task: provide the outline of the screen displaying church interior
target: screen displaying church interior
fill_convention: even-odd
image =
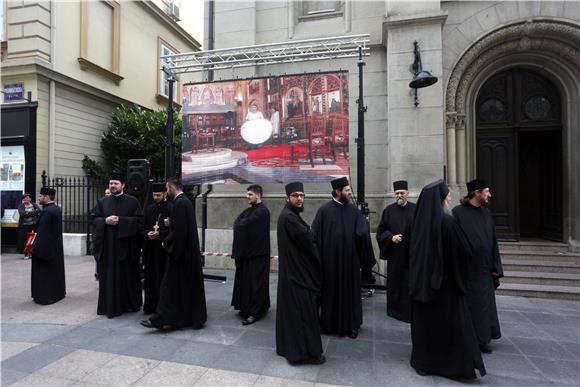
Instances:
[[[185,184],[217,183],[236,184],[261,183],[284,183],[296,180],[313,183],[323,183],[339,177],[349,175],[348,72],[307,74],[190,84],[183,86],[182,178]]]

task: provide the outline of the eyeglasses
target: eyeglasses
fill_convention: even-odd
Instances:
[[[305,196],[305,194],[301,193],[293,193],[289,196],[295,198],[304,198]]]

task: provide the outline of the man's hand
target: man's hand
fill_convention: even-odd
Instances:
[[[119,221],[119,220],[118,216],[112,215],[105,219],[106,224],[109,225],[114,226],[118,225]]]
[[[159,236],[159,232],[157,231],[149,231],[147,235],[150,240],[153,240],[158,238]]]
[[[397,235],[393,235],[392,238],[393,243],[398,244],[402,242],[403,238],[402,239],[402,234],[395,234]]]

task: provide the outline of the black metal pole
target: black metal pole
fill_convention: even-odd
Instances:
[[[175,151],[174,128],[174,124],[173,117],[174,113],[173,108],[173,88],[175,81],[175,76],[168,74],[169,76],[167,81],[169,86],[168,97],[167,120],[166,131],[166,135],[165,166],[165,180],[171,177],[175,177]]]
[[[358,138],[356,139],[357,149],[357,204],[364,215],[368,217],[369,212],[368,205],[365,201],[365,157],[364,122],[364,114],[367,110],[367,106],[364,106],[363,91],[363,67],[365,63],[362,59],[362,48],[359,46],[359,58],[358,62],[359,74],[359,96],[357,101],[358,107]]]

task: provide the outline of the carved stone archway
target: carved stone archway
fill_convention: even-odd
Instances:
[[[572,249],[580,249],[580,205],[574,203],[574,197],[580,194],[580,179],[576,176],[580,163],[580,158],[575,150],[580,148],[580,94],[580,25],[571,21],[560,21],[544,19],[533,19],[519,22],[494,30],[470,46],[461,56],[454,65],[446,86],[446,152],[447,176],[450,186],[459,191],[463,190],[460,186],[473,176],[475,169],[475,153],[473,145],[475,134],[475,98],[479,89],[493,74],[511,67],[528,67],[540,70],[557,84],[562,94],[564,119],[563,126],[565,162],[564,171],[565,186],[567,190],[565,199],[564,230]]]

